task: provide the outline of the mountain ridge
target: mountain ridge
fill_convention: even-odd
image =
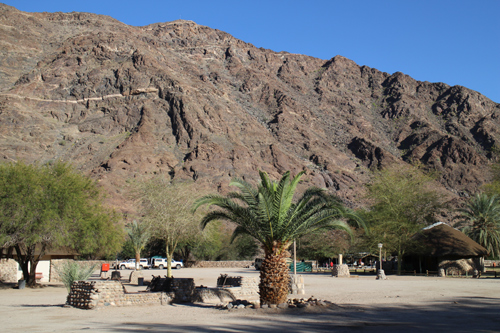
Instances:
[[[125,211],[131,210],[124,195],[123,185],[127,179],[165,172],[175,179],[191,179],[224,192],[231,178],[238,176],[255,182],[258,170],[264,170],[276,179],[285,171],[307,170],[304,186],[312,184],[326,188],[352,204],[359,203],[363,186],[369,179],[369,169],[397,163],[416,161],[440,173],[439,186],[456,198],[476,192],[489,177],[485,169],[490,164],[500,136],[498,132],[500,105],[468,88],[416,80],[400,72],[388,74],[339,56],[324,60],[302,55],[257,48],[224,32],[183,20],[133,27],[106,16],[84,13],[24,13],[5,5],[0,5],[0,35],[2,40],[0,68],[0,127],[2,132],[0,157],[6,161],[18,160],[46,162],[57,158],[68,161],[100,181],[110,194],[110,202]]]

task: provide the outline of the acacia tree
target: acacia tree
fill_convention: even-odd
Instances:
[[[350,240],[345,233],[339,230],[329,230],[325,231],[320,231],[306,235],[300,238],[297,243],[297,255],[302,258],[320,261],[327,259],[336,257],[340,253],[345,253],[350,244]]]
[[[75,250],[84,255],[98,254],[105,255],[118,252],[122,234],[116,226],[118,217],[113,211],[102,206],[103,195],[93,180],[78,173],[68,164],[57,162],[52,165],[27,165],[21,162],[16,163],[0,164],[0,247],[11,252],[15,251],[21,268],[28,285],[32,286],[36,284],[36,266],[47,250],[62,247]]]
[[[291,179],[290,172],[286,172],[279,182],[271,181],[265,172],[260,172],[261,181],[257,188],[240,179],[234,180],[229,184],[237,187],[240,191],[230,193],[226,196],[214,195],[208,195],[198,199],[193,207],[193,211],[203,205],[215,206],[219,209],[211,211],[204,216],[201,222],[202,227],[206,227],[211,221],[224,220],[235,223],[236,227],[232,236],[232,240],[241,235],[247,234],[253,237],[262,245],[265,255],[261,268],[259,289],[261,304],[280,304],[286,302],[289,288],[289,276],[286,258],[290,256],[288,249],[295,239],[321,229],[338,228],[351,232],[350,226],[344,220],[351,218],[360,222],[356,215],[341,205],[337,199],[327,194],[324,190],[313,187],[306,190],[295,204],[292,199],[303,172]]]
[[[483,187],[486,193],[491,196],[491,195],[495,195],[499,196],[500,194],[500,163],[498,153],[498,149],[495,149],[496,153],[494,156],[497,158],[496,162],[491,166],[490,171],[492,178],[491,182],[484,185]]]
[[[194,193],[200,192],[192,182],[172,182],[161,175],[158,175],[149,180],[135,183],[133,192],[137,197],[141,205],[141,213],[143,216],[143,221],[148,224],[153,238],[160,239],[165,241],[165,249],[167,260],[167,277],[172,277],[171,266],[171,262],[175,251],[180,242],[185,242],[193,237],[196,238],[201,231],[195,217],[191,214],[190,209],[194,201]]]
[[[139,270],[140,266],[140,262],[141,252],[144,248],[148,242],[150,238],[150,234],[148,226],[144,224],[139,224],[136,220],[132,220],[134,221],[127,227],[127,232],[133,248],[135,253],[135,270]]]
[[[459,214],[457,217],[459,221],[458,225],[465,234],[488,250],[489,255],[497,259],[500,255],[500,203],[499,198],[495,195],[490,196],[486,194],[482,193],[471,198],[465,208],[457,210]]]
[[[417,246],[412,237],[416,233],[424,227],[435,222],[438,215],[444,208],[444,197],[433,189],[434,176],[423,173],[418,167],[412,166],[403,167],[398,165],[375,172],[372,181],[367,187],[367,196],[371,201],[370,211],[365,213],[365,219],[369,228],[370,232],[366,237],[368,245],[374,253],[377,248],[377,243],[383,243],[386,251],[398,254],[398,273],[401,272],[403,257],[410,248]]]

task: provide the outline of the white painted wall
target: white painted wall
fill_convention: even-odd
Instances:
[[[43,278],[39,281],[42,282],[49,282],[50,274],[50,260],[43,260],[38,263],[36,270],[37,273],[43,273]],[[17,278],[19,280],[21,279],[23,274],[19,265],[18,263]]]

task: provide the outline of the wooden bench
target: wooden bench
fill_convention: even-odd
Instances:
[[[43,279],[43,273],[41,273],[37,272],[36,274],[35,272],[35,277],[37,281],[41,281],[39,280]]]

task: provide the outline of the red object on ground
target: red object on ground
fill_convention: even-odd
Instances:
[[[108,272],[110,268],[110,264],[108,263],[103,263],[101,269],[102,272]]]

